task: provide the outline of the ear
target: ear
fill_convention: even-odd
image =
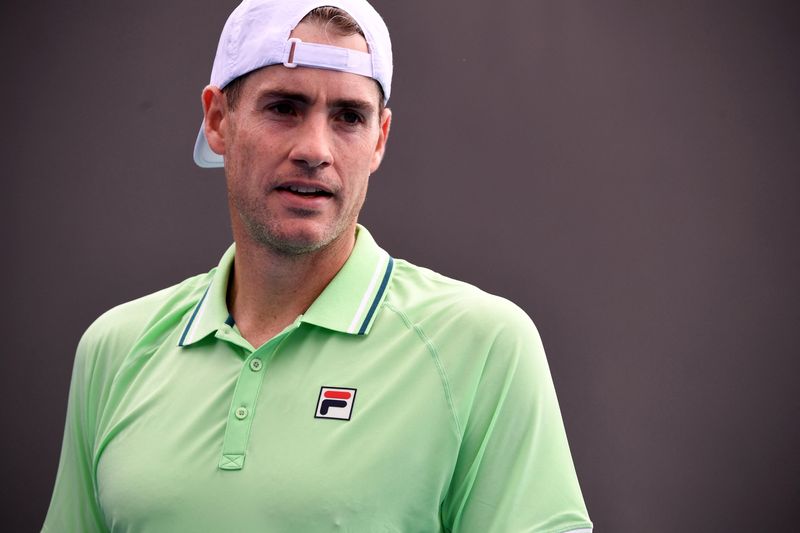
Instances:
[[[371,173],[375,172],[379,167],[384,155],[391,125],[392,113],[389,108],[384,108],[379,119],[379,135],[372,158],[370,170]]]
[[[204,132],[210,148],[216,153],[220,155],[225,155],[225,131],[224,127],[228,112],[227,103],[225,96],[217,86],[209,85],[204,88],[201,96],[204,115]]]

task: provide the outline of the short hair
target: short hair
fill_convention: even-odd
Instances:
[[[344,37],[356,34],[366,38],[362,28],[347,12],[339,8],[331,6],[322,6],[314,9],[304,16],[298,24],[306,22],[322,26],[327,32],[329,28],[339,35]],[[222,90],[230,109],[235,109],[239,99],[244,80],[249,76],[250,71],[229,82]],[[385,95],[382,86],[375,79],[379,92],[379,112],[383,111]]]
[[[306,22],[313,23],[324,26],[326,31],[329,27],[341,36],[348,36],[356,34],[366,38],[364,32],[356,21],[346,12],[339,8],[330,6],[322,6],[314,9],[301,19],[300,23]]]

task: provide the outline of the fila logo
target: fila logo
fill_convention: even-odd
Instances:
[[[333,387],[321,387],[320,393],[315,414],[315,418],[322,418],[344,420],[350,420],[357,389]]]

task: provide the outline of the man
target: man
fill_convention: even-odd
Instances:
[[[213,271],[108,311],[87,330],[79,345],[74,368],[61,461],[44,531],[53,532],[310,532],[342,530],[360,532],[587,532],[591,530],[572,464],[550,376],[538,334],[527,316],[510,302],[387,255],[357,221],[371,175],[381,164],[390,128],[391,50],[388,31],[379,15],[363,0],[314,1],[244,0],[225,24],[208,86],[202,92],[204,118],[194,156],[200,166],[225,166],[234,243]]]

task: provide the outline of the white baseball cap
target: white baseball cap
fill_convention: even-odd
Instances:
[[[393,67],[390,37],[385,23],[376,10],[365,0],[244,0],[230,15],[222,31],[212,69],[210,84],[221,89],[238,77],[268,65],[282,64],[291,69],[298,66],[328,69],[358,74],[375,79],[381,85],[385,102],[389,100]],[[365,53],[351,49],[313,43],[307,43],[295,38],[290,38],[290,34],[303,17],[315,8],[325,6],[336,7],[348,13],[358,24],[364,33],[369,52]],[[202,123],[194,148],[194,161],[198,166],[206,168],[224,167],[223,157],[209,148]]]

